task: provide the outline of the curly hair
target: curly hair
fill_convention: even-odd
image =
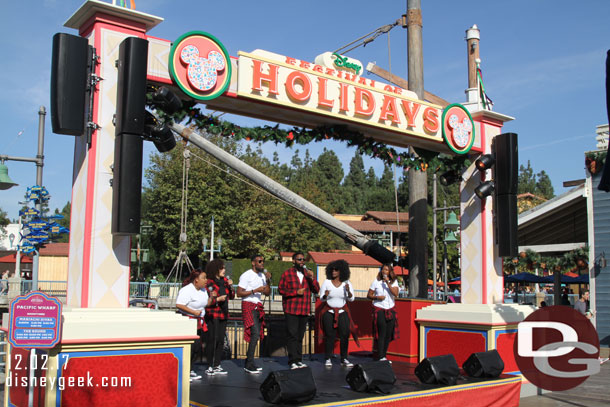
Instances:
[[[224,268],[224,262],[220,259],[213,259],[213,260],[209,262],[206,266],[205,271],[208,278],[209,279],[218,279],[220,271],[220,270]]]
[[[204,274],[206,274],[203,270],[199,269],[193,269],[188,277],[184,280],[183,279],[182,285],[183,287],[186,286],[191,283],[196,279],[203,273]]]
[[[333,280],[332,273],[335,269],[339,271],[339,280],[342,282],[349,280],[350,276],[350,272],[349,265],[346,261],[341,259],[342,260],[336,260],[329,263],[326,268],[326,276],[328,280]]]
[[[383,267],[388,267],[390,271],[389,274],[390,283],[394,283],[395,282],[397,278],[395,273],[394,272],[393,265],[389,263],[386,263],[381,266],[378,273],[377,278],[379,281],[383,280],[383,275],[382,271]]]

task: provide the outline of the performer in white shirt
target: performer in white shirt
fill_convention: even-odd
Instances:
[[[183,282],[183,286],[179,291],[176,301],[176,308],[184,315],[197,319],[197,333],[199,337],[191,347],[191,368],[198,355],[202,352],[203,335],[207,330],[204,320],[205,312],[205,307],[211,303],[211,299],[204,288],[207,280],[206,274],[203,270],[195,269],[190,274]],[[201,375],[197,374],[194,370],[191,370],[191,381],[194,379],[200,379]]]
[[[399,285],[391,264],[383,264],[376,278],[372,283],[367,294],[367,298],[373,300],[373,329],[374,337],[377,341],[378,360],[387,360],[386,356],[389,342],[399,337],[398,324],[394,307],[395,303],[394,299],[399,295]]]
[[[264,269],[264,260],[263,256],[258,254],[251,257],[252,269],[246,271],[240,277],[236,295],[242,299],[242,315],[244,326],[244,340],[249,343],[247,353],[245,368],[246,372],[254,374],[262,372],[263,368],[257,367],[254,363],[254,355],[258,341],[263,339],[264,333],[264,308],[261,299],[261,294],[270,295],[271,290],[270,286],[271,274]]]
[[[352,367],[353,365],[347,358],[350,331],[355,334],[355,328],[353,324],[347,303],[354,301],[354,290],[350,280],[350,271],[348,263],[344,260],[336,260],[328,264],[326,268],[326,279],[323,283],[320,290],[322,294],[321,298],[322,304],[318,311],[323,329],[325,346],[325,364],[328,368],[332,366],[331,355],[332,357],[337,331],[339,332],[341,364],[346,367]],[[357,337],[354,338],[358,344]]]

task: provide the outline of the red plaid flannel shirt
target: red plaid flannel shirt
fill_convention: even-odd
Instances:
[[[255,303],[247,301],[242,301],[242,316],[244,327],[244,340],[249,343],[251,336],[251,329],[254,324],[254,321],[252,313],[253,310],[258,310],[259,314],[259,319],[261,322],[259,335],[261,336],[257,339],[263,340],[264,336],[265,320],[265,314],[263,305],[261,302]]]
[[[224,320],[228,318],[228,305],[225,312],[221,307],[222,302],[217,302],[215,297],[212,296],[212,292],[215,292],[219,297],[220,295],[219,291],[220,287],[216,284],[215,280],[207,279],[206,289],[208,290],[208,295],[213,299],[210,305],[205,307],[206,312],[205,317],[217,319]],[[224,276],[223,281],[227,297],[226,301],[234,298],[235,294],[232,286],[228,283],[228,279]]]
[[[294,267],[285,271],[282,275],[279,282],[278,289],[282,297],[283,309],[285,313],[296,315],[309,315],[311,310],[311,294],[317,294],[320,289],[319,283],[314,278],[308,278],[306,273],[304,273],[303,281],[300,284],[296,269]],[[297,290],[301,288],[305,288],[303,295],[298,295]]]
[[[390,309],[385,309],[378,307],[373,306],[373,315],[372,319],[373,325],[373,331],[374,339],[378,339],[378,331],[377,324],[378,312],[380,311],[384,312],[385,320],[388,321],[394,319],[395,323],[393,332],[390,340],[398,339],[400,334],[399,330],[399,326],[398,321],[394,307]]]

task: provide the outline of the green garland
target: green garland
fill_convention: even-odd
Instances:
[[[587,267],[589,251],[587,247],[578,248],[566,253],[562,256],[542,256],[538,253],[529,249],[521,253],[516,258],[506,257],[503,260],[505,272],[512,274],[513,269],[516,268],[518,272],[531,272],[535,269],[549,270],[551,272],[555,270],[559,271],[563,273],[568,272],[575,272],[579,269],[583,269]]]
[[[280,129],[278,125],[274,126],[242,127],[221,119],[211,114],[205,114],[193,104],[185,107],[170,117],[164,116],[177,122],[181,122],[186,119],[186,125],[191,125],[200,130],[204,130],[215,135],[231,136],[238,140],[261,142],[272,142],[290,147],[295,144],[305,145],[315,140],[315,142],[332,139],[346,142],[348,146],[355,146],[360,154],[380,159],[388,165],[395,165],[406,170],[413,168],[417,170],[425,171],[430,169],[435,172],[455,171],[459,173],[472,162],[466,156],[452,156],[415,148],[417,154],[402,152],[398,152],[393,148],[360,133],[353,131],[342,125],[322,126],[312,129],[294,127],[288,130]]]

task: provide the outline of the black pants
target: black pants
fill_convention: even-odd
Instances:
[[[322,316],[322,322],[325,338],[325,359],[332,357],[337,330],[339,334],[341,360],[346,359],[347,358],[349,338],[349,318],[346,312],[340,313],[338,317],[338,327],[336,330],[333,326],[334,320],[334,314],[328,311]]]
[[[393,334],[395,324],[395,320],[393,317],[390,321],[386,321],[385,312],[382,308],[382,310],[377,310],[377,321],[378,339],[377,343],[378,353],[378,358],[380,359],[386,357],[387,350]]]
[[[308,315],[301,315],[285,314],[286,325],[287,329],[287,345],[289,364],[302,361],[302,350],[303,338],[307,327]]]
[[[224,344],[224,340],[226,332],[227,320],[222,320],[214,318],[206,318],[206,322],[208,327],[208,339],[206,345],[206,355],[209,366],[216,367],[220,365]]]
[[[204,333],[202,329],[198,329],[197,332],[198,337],[191,346],[191,368],[193,367],[193,363],[198,359],[200,359],[203,352],[202,353],[202,348]]]
[[[250,339],[248,347],[247,352],[246,364],[253,363],[255,351],[258,343],[260,339],[260,332],[261,326],[260,315],[258,310],[255,309],[250,312],[252,312],[252,316],[254,323],[251,328],[250,333]]]

